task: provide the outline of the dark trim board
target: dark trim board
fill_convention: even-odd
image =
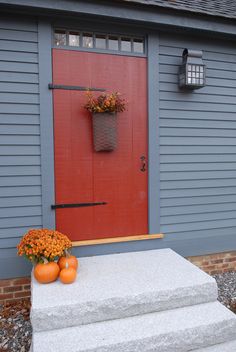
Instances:
[[[40,99],[40,116],[41,138],[41,159],[42,181],[42,203],[43,227],[48,228],[55,228],[55,213],[51,208],[51,204],[55,204],[54,177],[54,153],[53,112],[52,91],[48,89],[48,85],[52,80],[52,60],[51,49],[52,45],[51,36],[51,22],[40,18],[38,26],[39,54],[39,73],[40,77],[39,81]]]
[[[151,33],[148,37],[148,211],[149,233],[160,233],[160,172],[159,137],[159,125],[158,121],[159,117],[159,65],[158,59],[159,47],[159,37]]]
[[[40,0],[36,1],[32,0],[0,0],[0,7],[13,11],[22,10],[26,13],[34,13],[41,14],[58,15],[62,14],[67,15],[94,16],[98,16],[102,19],[106,18],[107,21],[114,19],[124,22],[131,21],[147,26],[157,26],[161,27],[166,26],[198,31],[205,31],[213,33],[224,34],[235,36],[236,34],[236,29],[235,22],[227,19],[219,18],[215,19],[214,17],[200,14],[196,15],[169,9],[163,9],[152,7],[153,6],[147,7],[141,5],[126,3],[110,3],[105,1],[101,2],[80,0],[62,0],[58,1],[54,0]]]

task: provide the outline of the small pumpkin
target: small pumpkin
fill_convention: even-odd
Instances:
[[[64,284],[70,284],[74,282],[76,278],[77,274],[77,271],[67,263],[66,263],[64,268],[60,271],[59,277],[61,282]]]
[[[60,257],[59,261],[58,259],[58,264],[61,270],[65,268],[66,266],[66,264],[67,262],[69,267],[73,267],[76,271],[78,267],[78,261],[76,257],[72,255],[68,255],[70,256],[66,256]]]
[[[57,263],[55,262],[48,262],[46,263],[42,263],[44,264],[39,263],[35,266],[34,271],[34,276],[39,283],[46,284],[54,281],[57,280],[60,270],[60,269]]]

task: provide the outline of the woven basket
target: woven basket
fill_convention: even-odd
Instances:
[[[94,147],[95,151],[112,151],[116,149],[117,145],[117,114],[115,113],[111,113],[105,112],[107,113],[93,113],[92,117],[93,125],[93,137]]]

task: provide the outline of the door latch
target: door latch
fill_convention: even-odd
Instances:
[[[145,156],[141,156],[140,158],[141,162],[141,166],[140,171],[145,172],[146,170],[146,157]]]

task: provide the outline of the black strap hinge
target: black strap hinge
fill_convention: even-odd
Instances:
[[[73,203],[59,204],[51,205],[51,209],[62,209],[69,208],[86,207],[102,205],[106,205],[108,203],[104,202],[95,202],[93,203]]]

